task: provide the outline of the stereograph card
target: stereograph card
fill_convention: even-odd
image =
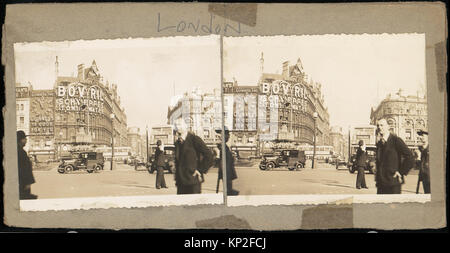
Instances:
[[[445,6],[438,3],[364,4],[224,4],[113,3],[90,4],[73,3],[69,4],[8,4],[4,28],[2,62],[5,66],[5,93],[3,150],[5,223],[11,226],[35,228],[166,229],[187,229],[191,228],[277,230],[366,228],[385,230],[439,228],[446,226],[445,218],[447,103],[445,99],[446,27]]]

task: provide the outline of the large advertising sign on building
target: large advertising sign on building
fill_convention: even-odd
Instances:
[[[306,88],[301,84],[297,83],[291,84],[285,81],[277,80],[269,84],[268,82],[261,83],[261,93],[269,97],[272,95],[272,97],[276,97],[278,102],[278,107],[281,108],[289,107],[294,110],[306,112],[307,110],[308,93],[306,92]]]
[[[73,83],[68,85],[58,85],[56,89],[56,110],[65,112],[74,111],[80,111],[87,107],[88,112],[97,113],[103,113],[104,100],[104,96],[103,89],[96,85],[87,85],[80,83]]]
[[[54,93],[50,90],[41,90],[39,91],[33,91],[32,94],[30,104],[30,135],[36,135],[47,136],[53,135],[54,127]]]

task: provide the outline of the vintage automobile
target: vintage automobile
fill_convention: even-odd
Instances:
[[[376,147],[366,147],[367,155],[367,157],[365,169],[367,171],[371,174],[375,174],[376,172]],[[356,154],[353,154],[348,164],[347,165],[349,172],[353,174],[356,170],[357,172],[356,163]]]
[[[130,157],[130,158],[127,164],[135,168],[135,170],[140,170],[140,168],[144,168],[144,171],[147,168],[146,163],[144,160],[144,158],[138,157]]]
[[[298,170],[304,168],[306,161],[305,151],[293,150],[281,150],[281,151],[270,154],[263,155],[262,159],[259,166],[260,170],[270,170],[276,168],[282,167],[286,167],[290,170]]]
[[[170,173],[174,173],[175,169],[175,148],[173,147],[164,147],[164,152],[166,156],[164,170],[166,170]],[[150,157],[149,162],[149,164],[147,164],[147,169],[150,174],[153,174],[156,170],[157,169],[156,167],[154,154]]]
[[[103,170],[104,164],[104,160],[103,153],[97,152],[81,152],[79,153],[73,153],[71,157],[67,157],[61,158],[61,162],[59,166],[57,171],[62,174],[65,173],[69,173],[73,171],[81,170],[85,170],[89,173],[96,172]]]
[[[335,157],[331,158],[329,163],[332,165],[336,165],[335,166],[337,170],[341,169],[341,165],[342,166],[346,169],[347,165],[347,161],[341,157]]]

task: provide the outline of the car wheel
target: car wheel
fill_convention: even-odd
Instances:
[[[299,163],[296,165],[297,170],[298,169],[299,170],[303,168],[304,167],[303,164]]]
[[[273,162],[269,162],[266,166],[268,170],[271,170],[275,168],[275,164]]]
[[[65,170],[61,168],[57,168],[59,169],[57,170],[60,174],[64,174],[65,172]]]
[[[99,171],[103,168],[99,165],[97,165],[96,167],[95,165],[94,171],[97,172],[101,172]]]
[[[95,171],[92,169],[87,169],[88,174],[89,173],[93,173]]]
[[[288,170],[292,171],[295,170],[295,167],[288,167]]]
[[[74,169],[72,165],[67,165],[67,167],[66,165],[64,169],[66,173],[69,173],[73,171]]]
[[[266,170],[266,166],[262,164],[260,164],[259,167],[260,170]]]

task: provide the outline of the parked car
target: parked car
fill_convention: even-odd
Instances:
[[[340,157],[335,157],[337,158],[330,159],[330,164],[335,165],[338,170],[340,166],[344,166],[345,169],[347,166],[347,161],[344,159]],[[337,162],[337,166],[336,164]]]
[[[293,150],[281,150],[280,152],[276,152],[272,154],[263,155],[262,159],[259,166],[260,170],[269,170],[280,167],[286,167],[290,170],[298,170],[305,167],[306,160],[305,151]]]
[[[367,155],[367,157],[365,169],[367,171],[371,174],[375,174],[376,172],[376,147],[366,147]],[[350,161],[347,165],[347,167],[349,170],[349,172],[353,174],[356,170],[357,172],[356,163],[356,154],[353,154],[351,157]]]
[[[95,152],[82,152],[78,153],[74,153],[71,157],[63,157],[57,171],[62,174],[65,173],[69,173],[73,171],[81,170],[85,170],[89,173],[96,172],[103,170],[104,164],[104,160],[103,153]]]
[[[174,173],[175,171],[175,148],[173,147],[164,147],[164,152],[166,156],[164,170],[166,170],[170,173]],[[147,169],[150,174],[153,174],[156,169],[155,158],[154,154],[150,157],[149,162],[149,164],[147,164]]]

